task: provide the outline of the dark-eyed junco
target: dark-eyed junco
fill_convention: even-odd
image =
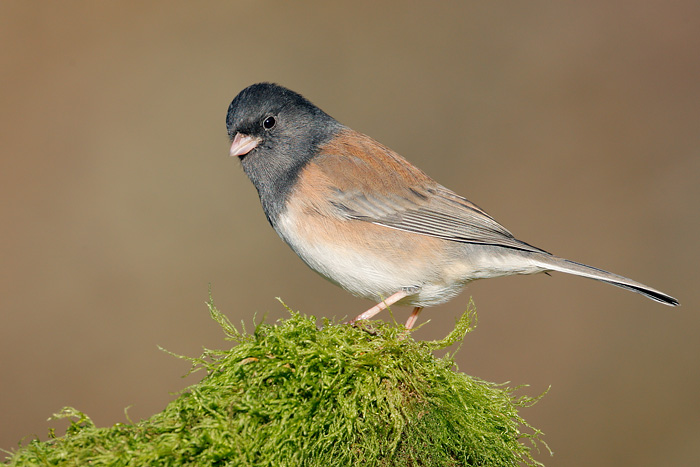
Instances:
[[[508,275],[558,271],[595,279],[639,293],[653,300],[672,306],[680,304],[675,298],[633,280],[595,268],[561,258],[519,240],[479,207],[436,182],[395,152],[367,136],[344,126],[300,95],[279,85],[260,83],[248,87],[239,93],[229,105],[226,124],[231,143],[230,155],[240,158],[243,169],[256,187],[267,219],[279,235],[311,269],[353,294],[379,303],[352,320],[368,319],[391,304],[410,305],[415,307],[405,326],[411,329],[422,307],[442,303],[456,296],[467,283],[474,280]]]

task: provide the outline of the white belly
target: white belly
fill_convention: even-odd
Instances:
[[[275,228],[280,236],[308,266],[325,278],[356,296],[363,297],[378,302],[401,290],[416,288],[416,292],[400,301],[398,305],[430,306],[445,302],[457,295],[469,281],[515,274],[531,274],[546,270],[526,255],[510,249],[480,245],[451,242],[418,234],[401,231],[360,221],[344,220],[340,222],[321,217],[298,216],[306,221],[300,223],[293,208],[279,217]]]
[[[444,281],[444,275],[439,272],[441,265],[436,262],[426,266],[417,261],[407,264],[398,259],[389,245],[380,254],[361,245],[357,248],[350,242],[338,237],[335,241],[325,241],[323,234],[318,235],[319,241],[309,240],[309,236],[305,236],[291,216],[281,216],[276,229],[280,236],[309,267],[328,280],[354,295],[378,302],[402,289],[417,288],[417,292],[400,301],[398,305],[428,306],[445,302],[458,294],[467,281]]]

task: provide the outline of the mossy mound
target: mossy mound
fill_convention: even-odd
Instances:
[[[319,330],[314,319],[292,311],[290,318],[272,325],[260,323],[252,334],[238,330],[209,302],[212,317],[220,323],[229,340],[238,342],[231,350],[205,350],[200,358],[192,359],[193,371],[204,369],[207,373],[202,381],[188,388],[159,414],[135,424],[118,424],[109,428],[97,428],[87,416],[73,409],[65,409],[59,416],[73,419],[65,435],[45,442],[36,440],[18,450],[7,460],[10,466],[50,465],[171,466],[475,466],[540,465],[530,454],[540,432],[523,421],[517,409],[532,405],[538,398],[514,397],[512,389],[477,379],[456,371],[452,355],[437,359],[432,352],[461,340],[469,330],[474,311],[466,312],[450,335],[438,342],[415,342],[400,325],[374,322],[364,328],[326,323]]]

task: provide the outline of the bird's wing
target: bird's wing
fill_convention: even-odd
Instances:
[[[545,251],[518,240],[506,229],[479,207],[436,182],[396,153],[364,135],[349,130],[321,148],[319,153],[310,163],[309,169],[322,174],[328,185],[330,201],[338,213],[346,218],[359,220],[409,232],[441,238],[457,242],[493,245],[541,253]]]

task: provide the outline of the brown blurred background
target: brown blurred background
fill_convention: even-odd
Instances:
[[[678,297],[684,306],[673,310],[628,292],[588,280],[562,275],[508,278],[474,283],[456,300],[424,312],[418,339],[443,337],[473,295],[480,321],[457,356],[461,370],[489,381],[530,384],[529,395],[551,388],[544,400],[521,414],[544,433],[556,456],[539,455],[548,466],[699,465],[700,411],[700,288],[697,280],[700,185],[700,7],[696,0],[632,2],[434,2],[401,7],[375,2],[4,2],[0,3],[0,448],[9,449],[62,424],[45,419],[68,404],[88,413],[100,427],[126,421],[124,407],[133,421],[151,416],[199,376],[181,379],[189,365],[158,350],[157,345],[187,356],[228,345],[204,306],[210,282],[217,306],[235,322],[287,317],[276,296],[308,314],[340,318],[356,314],[370,305],[327,283],[309,270],[278,238],[264,218],[254,188],[228,153],[224,118],[229,101],[245,86],[266,79],[299,91],[342,122],[389,145],[445,185],[475,201],[524,240],[558,254],[634,278]],[[403,321],[410,310],[397,310]]]

